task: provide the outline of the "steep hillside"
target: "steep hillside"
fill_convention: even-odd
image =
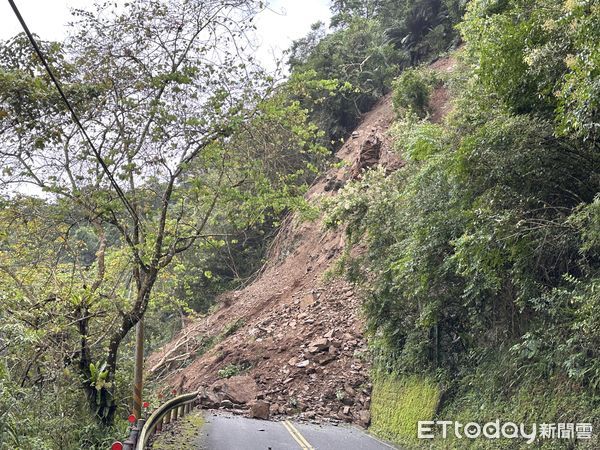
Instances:
[[[224,295],[216,312],[189,325],[176,339],[150,358],[147,366],[156,377],[167,372],[166,384],[188,391],[210,387],[216,382],[222,391],[235,390],[236,384],[243,384],[245,392],[237,399],[235,393],[228,399],[237,404],[259,397],[271,402],[271,415],[298,413],[306,418],[321,417],[367,423],[370,397],[369,372],[359,301],[351,285],[342,280],[324,281],[324,275],[343,249],[343,235],[338,232],[324,232],[321,221],[301,222],[295,217],[289,217],[275,242],[267,265],[255,281],[244,289]],[[366,116],[349,141],[339,150],[337,157],[347,162],[344,168],[331,170],[314,184],[307,195],[311,199],[333,195],[346,180],[358,174],[361,166],[367,166],[377,161],[393,167],[399,162],[389,151],[390,142],[386,132],[393,118],[391,99],[387,95]],[[238,373],[244,374],[224,380],[219,377]]]

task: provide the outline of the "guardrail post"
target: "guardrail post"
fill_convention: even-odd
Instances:
[[[167,411],[164,417],[164,421],[163,422],[165,426],[171,422],[171,410]]]
[[[134,442],[134,446],[137,442],[139,434],[139,430],[136,426],[132,427],[130,435],[130,439]]]
[[[178,407],[177,407],[172,410],[171,420],[173,421],[173,422],[177,420],[178,416]]]
[[[130,434],[126,441],[123,444],[123,449],[126,450],[134,450],[135,446],[136,446],[139,434],[139,428],[135,426],[132,426],[130,430]]]

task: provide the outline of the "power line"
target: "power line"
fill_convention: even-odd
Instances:
[[[36,41],[25,22],[16,5],[13,0],[8,0],[12,8],[36,53],[46,70],[56,88],[71,114],[74,121],[80,130],[85,139],[92,150],[95,156],[123,204],[132,215],[136,222],[140,224],[140,220],[135,210],[125,196],[123,192],[110,171],[107,165],[86,131],[52,70]]]

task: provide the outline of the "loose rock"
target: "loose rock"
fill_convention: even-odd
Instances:
[[[267,402],[262,400],[257,400],[251,404],[250,409],[250,416],[254,418],[265,420],[269,420],[270,409],[271,405]]]

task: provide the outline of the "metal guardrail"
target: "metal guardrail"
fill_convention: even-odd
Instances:
[[[195,402],[199,392],[186,394],[176,397],[168,401],[155,410],[145,422],[141,428],[134,450],[145,450],[151,437],[162,430],[163,425],[173,422],[189,413],[193,408]]]
[[[169,400],[157,409],[146,419],[138,419],[136,425],[131,427],[128,439],[124,443],[115,442],[111,448],[119,450],[146,450],[150,440],[154,435],[162,430],[163,426],[173,422],[191,412],[199,392],[194,392],[176,397]],[[131,416],[134,422],[135,418]]]

